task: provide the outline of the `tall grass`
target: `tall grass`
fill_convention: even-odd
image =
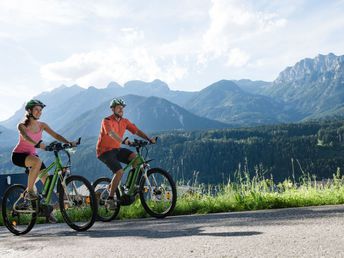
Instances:
[[[341,175],[339,167],[332,179],[324,181],[318,182],[314,176],[304,173],[298,181],[287,179],[279,183],[274,183],[272,176],[266,178],[260,169],[256,169],[256,174],[251,178],[249,173],[246,170],[237,172],[235,181],[231,182],[229,179],[227,184],[212,186],[200,186],[192,188],[194,190],[184,193],[178,200],[175,215],[183,214],[206,213],[251,210],[308,206],[319,205],[344,204],[344,177]]]

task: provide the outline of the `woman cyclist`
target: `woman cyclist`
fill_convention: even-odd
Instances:
[[[36,148],[45,149],[45,145],[42,140],[42,132],[45,131],[57,140],[65,143],[72,144],[72,146],[76,146],[76,142],[70,142],[50,128],[46,123],[38,121],[45,106],[42,102],[36,99],[32,99],[25,105],[26,115],[24,121],[18,124],[17,128],[19,132],[19,141],[13,150],[12,155],[12,161],[14,165],[21,167],[29,168],[28,181],[27,188],[24,194],[24,198],[28,200],[36,200],[38,197],[34,190],[34,184],[41,170],[45,169],[46,167],[37,154]],[[41,179],[44,185],[47,176],[47,174]]]

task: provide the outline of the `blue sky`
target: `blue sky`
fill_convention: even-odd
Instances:
[[[143,1],[85,0],[0,0],[0,100],[3,105],[0,111],[0,121],[8,118],[27,100],[43,91],[50,90],[63,84],[68,85],[78,84],[83,87],[94,86],[102,88],[112,81],[122,84],[130,80],[152,81],[157,78],[167,82],[171,89],[192,91],[199,90],[220,79],[247,79],[273,81],[285,67],[293,65],[301,59],[331,52],[337,55],[344,55],[344,0],[321,1],[311,0],[268,1],[232,0]]]

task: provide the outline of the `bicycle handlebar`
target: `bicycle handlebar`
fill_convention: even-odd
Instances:
[[[134,139],[134,141],[127,145],[131,147],[141,148],[146,146],[149,145],[153,144],[153,143],[146,141],[137,139]],[[158,137],[155,137],[155,141],[159,140],[158,139]],[[127,138],[124,140],[125,141]]]
[[[45,151],[58,151],[63,150],[74,147],[70,144],[63,144],[59,142],[55,141],[54,141],[49,144],[49,145],[45,147]],[[79,145],[81,141],[81,136],[76,143],[76,145]]]

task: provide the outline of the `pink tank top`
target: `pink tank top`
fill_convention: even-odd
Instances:
[[[13,151],[15,153],[23,153],[31,155],[35,155],[37,154],[36,149],[33,144],[25,140],[21,134],[19,134],[19,141],[17,145],[15,147]],[[38,130],[40,131],[36,133],[31,132],[27,127],[26,129],[26,134],[32,139],[36,142],[40,141],[42,138],[42,129]],[[39,126],[41,127],[40,123]]]

